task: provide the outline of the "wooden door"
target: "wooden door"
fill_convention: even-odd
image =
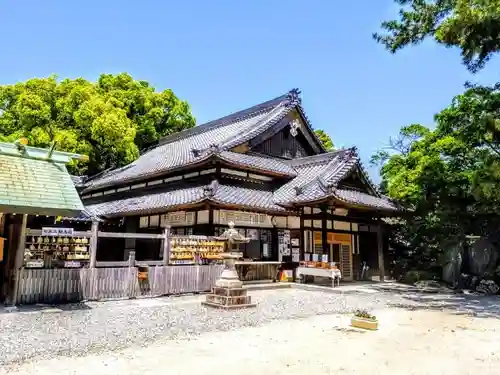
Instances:
[[[351,245],[343,242],[340,246],[340,270],[342,274],[342,280],[353,281],[352,266],[352,256]]]

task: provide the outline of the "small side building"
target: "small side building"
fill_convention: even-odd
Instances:
[[[13,303],[16,299],[19,271],[23,266],[25,251],[26,228],[29,221],[38,217],[63,216],[73,217],[78,216],[83,212],[84,208],[65,165],[72,159],[85,159],[85,156],[55,151],[53,147],[49,149],[45,149],[26,146],[27,141],[21,140],[14,144],[8,143],[0,143],[0,236],[3,240],[3,252],[0,258],[0,302]]]
[[[257,260],[339,262],[345,280],[360,278],[362,261],[384,273],[383,246],[380,217],[396,215],[397,206],[377,191],[362,166],[356,148],[350,148],[327,152],[315,134],[302,106],[299,91],[295,89],[281,96],[227,116],[163,138],[157,146],[145,152],[134,162],[124,167],[105,172],[86,181],[81,188],[81,197],[89,214],[107,219],[101,230],[119,231],[160,233],[162,227],[170,226],[174,235],[219,235],[231,221],[246,236],[252,239],[243,249],[245,256]],[[127,260],[129,250],[135,251],[137,260],[155,260],[161,256],[159,241],[128,239],[119,244],[98,244],[97,260]]]

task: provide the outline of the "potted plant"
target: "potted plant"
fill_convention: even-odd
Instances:
[[[358,328],[360,328],[370,330],[377,330],[378,328],[378,322],[377,318],[373,315],[369,314],[367,311],[363,310],[357,310],[354,314],[354,315],[351,319],[351,326]]]

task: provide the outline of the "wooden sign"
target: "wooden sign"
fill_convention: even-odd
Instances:
[[[214,223],[224,225],[228,225],[229,222],[233,222],[237,226],[265,227],[272,227],[271,219],[269,215],[249,212],[238,211],[222,210],[217,211],[219,212],[214,212]]]
[[[77,268],[81,267],[81,263],[77,261],[65,261],[64,263],[64,267],[67,268]]]
[[[327,243],[331,244],[332,243],[351,243],[351,236],[350,234],[336,233],[327,233]]]
[[[161,216],[160,225],[161,227],[165,227],[168,225],[172,227],[177,226],[190,226],[195,224],[195,212],[177,211],[179,212],[172,212]]]
[[[73,228],[59,228],[47,227],[43,227],[42,230],[42,236],[72,236],[73,234]]]
[[[314,244],[318,244],[318,245],[322,244],[322,232],[314,232]]]
[[[41,260],[33,260],[35,261],[30,261],[26,262],[26,268],[43,268],[44,266],[44,262]]]

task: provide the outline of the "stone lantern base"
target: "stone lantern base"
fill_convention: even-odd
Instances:
[[[257,305],[251,302],[251,296],[247,296],[247,290],[243,288],[243,284],[239,279],[235,266],[235,259],[241,256],[241,253],[224,253],[223,257],[225,261],[225,268],[213,287],[211,293],[206,296],[206,300],[201,303],[206,306],[223,309],[233,309],[254,307]]]
[[[206,296],[206,301],[203,301],[202,304],[209,307],[224,309],[228,310],[233,309],[237,309],[254,307],[257,305],[251,302],[251,296],[247,296],[247,290],[243,288],[234,288],[220,287],[214,286],[216,287],[212,287],[212,292]]]

